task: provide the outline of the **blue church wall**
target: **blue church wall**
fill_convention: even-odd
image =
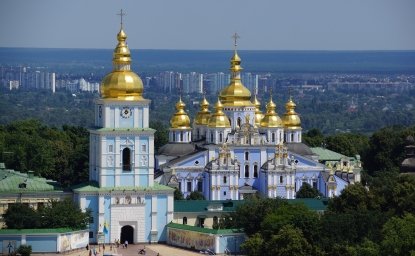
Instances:
[[[140,175],[139,180],[139,186],[148,186],[148,176],[146,175]]]
[[[298,161],[297,165],[301,165],[312,166],[312,167],[317,166],[317,163],[311,160],[308,160],[308,159],[301,156],[297,154],[289,154],[289,158],[293,158],[292,157],[296,160],[298,160]]]
[[[336,180],[337,184],[336,191],[336,195],[339,195],[345,188],[348,184],[347,182],[340,178],[336,176],[334,176]]]
[[[115,137],[111,136],[108,136],[105,138],[106,142],[106,149],[102,151],[104,152],[102,153],[111,153],[115,152]],[[113,152],[109,152],[109,146],[112,145]]]
[[[323,196],[327,197],[328,195],[326,188],[326,183],[324,179],[323,175],[320,174],[318,178],[319,182],[319,186],[318,189],[323,195]]]
[[[219,196],[223,199],[228,199],[232,198],[229,196],[231,196],[229,191],[229,187],[221,187],[221,189],[220,193],[222,194]]]
[[[57,237],[56,235],[54,236],[27,236],[26,239],[26,244],[32,246],[32,251],[37,252],[56,252],[57,248]]]
[[[19,246],[20,248],[21,242],[21,237],[20,235],[18,236],[0,236],[0,252],[6,253],[5,255],[9,254],[8,253],[8,243],[4,245],[5,247],[3,248],[4,241],[14,241],[10,244],[12,245],[14,245],[15,248],[11,248],[11,252],[13,252],[15,249],[16,251]]]
[[[91,215],[93,218],[93,222],[91,223],[89,223],[89,230],[94,231],[94,238],[95,239],[97,234],[95,232],[97,230],[98,216],[98,197],[96,196],[85,196],[85,209],[89,209],[91,211]],[[95,240],[91,240],[94,241],[96,241]]]
[[[223,235],[219,236],[219,252],[225,252],[225,249],[229,250],[232,254],[235,254],[240,252],[240,246],[245,240],[246,239],[242,236],[241,235],[237,236],[232,236]]]
[[[145,196],[145,219],[150,221],[146,221],[145,224],[145,236],[147,240],[147,241],[151,241],[151,235],[150,230],[151,232],[152,218],[152,213],[151,215],[152,209],[151,211],[152,205],[152,198],[150,195],[146,195],[148,196]]]
[[[192,166],[205,166],[205,155],[203,154],[198,154],[200,155],[195,155],[195,157],[190,158],[180,163],[180,166],[187,166],[185,167]],[[197,161],[198,163],[195,162]]]
[[[157,237],[159,241],[166,241],[167,239],[167,233],[166,235],[167,226],[166,228],[167,222],[167,196],[165,195],[160,195],[158,196],[157,197],[157,223],[158,237]]]
[[[145,145],[146,151],[147,152],[149,152],[149,137],[147,136],[140,136],[139,143],[140,143],[139,150],[140,153],[145,153],[141,151],[143,150],[142,149],[143,145]]]
[[[104,231],[104,227],[102,227],[102,230],[104,234],[105,243],[110,243],[110,231],[109,226],[111,222],[111,213],[110,209],[111,205],[111,196],[105,196],[104,199],[104,226],[106,223],[107,227],[107,232]]]
[[[122,128],[128,128],[133,127],[134,123],[134,114],[133,112],[130,118],[119,118],[119,127]]]
[[[134,186],[134,178],[132,173],[127,173],[129,174],[123,173],[120,177],[120,186]]]
[[[260,174],[260,181],[258,189],[262,195],[265,195],[266,194],[266,190],[267,178],[268,178],[265,172],[261,171]]]
[[[113,176],[114,174],[112,175],[107,175],[105,178],[105,186],[108,187],[115,187],[115,177]]]

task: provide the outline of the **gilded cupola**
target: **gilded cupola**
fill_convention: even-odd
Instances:
[[[202,101],[200,104],[200,110],[197,114],[195,118],[195,124],[200,125],[208,125],[209,119],[210,118],[209,103],[206,99],[206,97],[204,96]]]
[[[137,74],[130,70],[131,60],[131,56],[130,51],[126,42],[127,36],[123,29],[122,25],[121,23],[121,28],[117,36],[118,43],[113,52],[113,68],[112,72],[106,75],[102,81],[100,87],[101,97],[105,99],[110,99],[131,101],[136,100],[142,100],[143,88],[143,83],[141,79]]]
[[[301,121],[299,116],[295,111],[296,104],[293,101],[291,97],[290,98],[286,104],[286,112],[283,117],[283,121],[285,128],[292,129],[296,129],[301,128]]]
[[[170,121],[171,128],[178,129],[190,129],[190,119],[186,112],[185,111],[185,103],[181,100],[181,96],[179,100],[176,104],[176,112],[172,117]]]
[[[266,108],[266,112],[260,123],[260,126],[263,127],[269,127],[267,128],[276,127],[282,127],[283,125],[283,123],[281,119],[277,114],[275,111],[276,105],[273,101],[271,96],[269,103],[267,103]]]
[[[218,98],[218,102],[215,105],[215,112],[211,114],[210,119],[209,117],[208,127],[215,128],[229,128],[231,127],[230,122],[228,118],[223,111],[223,106],[220,100]]]
[[[254,99],[253,103],[255,107],[255,126],[258,127],[259,127],[262,119],[263,119],[264,115],[261,110],[261,104],[257,98],[257,97],[256,93]]]
[[[230,66],[231,75],[231,79],[230,84],[226,87],[220,92],[219,97],[224,106],[252,106],[251,100],[251,92],[243,85],[241,81],[241,77],[240,73],[242,69],[241,64],[241,58],[238,56],[236,46],[237,46],[236,41],[239,35],[235,34],[234,37],[235,41],[235,45],[234,54],[230,61],[231,67]]]

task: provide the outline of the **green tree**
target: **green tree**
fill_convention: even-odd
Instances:
[[[280,206],[288,203],[280,199],[276,199],[262,198],[252,197],[251,199],[246,201],[243,205],[238,206],[235,212],[231,213],[231,217],[234,222],[236,227],[243,228],[246,234],[250,236],[258,232],[258,228],[260,227],[262,222],[267,215],[273,212]]]
[[[183,193],[177,188],[175,188],[174,191],[174,200],[183,200],[184,198]]]
[[[366,151],[369,146],[369,138],[365,135],[349,133],[341,133],[336,135],[328,136],[325,141],[327,148],[334,151],[347,156],[351,156],[360,155]]]
[[[303,184],[297,192],[296,194],[296,198],[316,198],[322,195],[321,194],[317,189],[316,189],[312,187],[307,183],[303,183]]]
[[[205,200],[205,199],[202,193],[198,191],[193,191],[185,198],[188,200]]]
[[[240,247],[241,247],[242,252],[249,256],[260,256],[265,255],[265,252],[263,250],[264,245],[264,241],[260,234],[258,233],[255,234],[247,239],[244,243],[242,243]]]
[[[301,230],[297,229],[290,225],[285,225],[287,226],[282,227],[280,231],[275,235],[272,236],[270,240],[266,242],[266,251],[265,255],[282,256],[289,256],[293,255],[300,256],[307,256],[311,255],[312,251],[312,247],[304,237]]]
[[[165,125],[160,121],[151,121],[150,123],[150,127],[156,130],[155,135],[154,142],[155,148],[155,152],[157,152],[161,147],[169,142],[168,135],[168,127]]]
[[[328,206],[328,210],[335,212],[349,212],[360,211],[375,210],[379,209],[375,196],[366,188],[362,184],[358,183],[357,184],[353,184],[346,187],[339,196],[334,198],[330,200]]]
[[[309,130],[307,133],[303,134],[303,140],[308,146],[313,147],[321,147],[324,145],[325,139],[324,135],[323,135],[319,129],[314,129],[316,128]]]
[[[90,216],[90,212],[84,212],[70,199],[65,199],[61,201],[51,201],[50,206],[42,208],[39,212],[39,214],[41,217],[41,227],[46,228],[63,228],[63,227],[75,229],[83,229],[87,228],[89,222]]]
[[[25,204],[17,203],[15,204],[10,204],[7,210],[2,216],[5,223],[8,229],[15,229],[36,228],[39,226],[39,220],[38,222],[39,217],[36,211],[32,208]]]
[[[388,222],[386,222],[383,228],[383,232],[384,238],[381,244],[382,250],[382,255],[400,255],[398,256],[410,255],[411,253],[415,253],[415,219],[414,215],[410,214],[406,214],[403,218],[396,217],[392,217]]]
[[[30,256],[32,252],[32,248],[31,245],[22,245],[24,244],[20,245],[18,249],[17,248],[17,253],[18,253],[22,256]]]

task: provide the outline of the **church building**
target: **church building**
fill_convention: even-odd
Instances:
[[[200,110],[194,118],[192,127],[190,119],[185,110],[185,104],[180,97],[176,107],[176,112],[170,120],[169,143],[160,148],[156,156],[156,168],[160,175],[156,178],[160,183],[180,190],[185,197],[196,191],[202,193],[207,200],[242,200],[247,194],[257,194],[270,198],[295,199],[297,192],[305,182],[319,190],[324,197],[332,197],[338,195],[348,184],[360,181],[361,163],[346,157],[341,161],[331,162],[327,165],[319,161],[319,155],[302,142],[302,130],[300,116],[295,110],[296,105],[291,96],[285,104],[286,112],[280,117],[276,111],[276,105],[269,94],[265,114],[261,109],[261,102],[241,82],[241,59],[237,52],[236,43],[237,35],[235,34],[235,49],[230,62],[231,82],[220,93],[212,111],[209,110],[209,104],[205,97],[201,101]]]
[[[118,43],[113,53],[113,70],[103,80],[100,87],[101,97],[95,101],[95,129],[90,130],[89,183],[74,188],[74,197],[82,209],[91,211],[90,230],[90,243],[112,243],[117,239],[131,243],[166,241],[166,226],[173,218],[173,188],[161,185],[154,181],[154,136],[155,130],[149,128],[149,108],[150,100],[143,98],[143,83],[139,76],[130,69],[131,61],[130,51],[126,43],[127,36],[121,24],[121,28],[117,36]]]

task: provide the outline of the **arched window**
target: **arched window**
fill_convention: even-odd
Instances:
[[[180,141],[183,142],[183,132],[180,132]]]
[[[254,175],[253,173],[254,177],[254,178],[258,178],[258,165],[254,165]]]
[[[183,225],[187,225],[187,217],[183,217]]]
[[[222,142],[223,140],[223,136],[222,131],[219,135],[219,142]]]
[[[249,152],[245,152],[245,160],[248,161],[249,159]]]
[[[176,135],[173,131],[172,138],[173,136],[173,142],[177,141],[176,140]]]
[[[291,134],[291,142],[294,142],[294,134]]]
[[[223,176],[223,183],[226,184],[227,182],[227,176]]]
[[[238,117],[237,122],[237,126],[240,127],[241,127],[241,119],[242,118]]]
[[[244,174],[245,178],[249,178],[249,165],[245,165],[245,170]]]
[[[214,140],[213,139],[213,133],[214,132],[210,133],[210,141],[212,144]]]
[[[280,176],[280,182],[282,185],[283,181],[283,176]]]
[[[131,171],[131,152],[129,148],[124,148],[122,152],[122,161],[123,171]]]
[[[276,133],[272,132],[271,137],[271,141],[274,142],[275,142],[275,134]]]

